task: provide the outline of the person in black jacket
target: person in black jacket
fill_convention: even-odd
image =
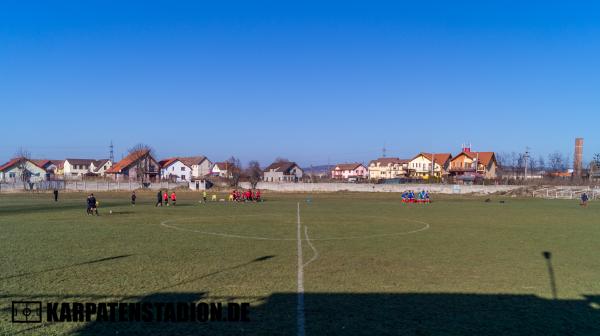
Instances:
[[[162,199],[162,194],[161,190],[158,190],[157,197],[157,202],[155,206],[157,207],[160,206],[162,207],[163,204]]]
[[[58,200],[58,189],[56,188],[54,188],[53,193],[55,202],[59,201]]]
[[[93,193],[88,197],[88,214],[89,214],[93,215],[94,213],[98,216],[99,214],[97,209],[97,205],[98,203]]]

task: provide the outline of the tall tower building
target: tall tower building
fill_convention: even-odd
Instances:
[[[576,138],[575,142],[574,163],[573,168],[573,172],[575,177],[581,177],[582,175],[583,157],[583,145],[584,139],[582,138]]]

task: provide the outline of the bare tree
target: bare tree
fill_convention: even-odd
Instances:
[[[290,162],[287,158],[282,157],[278,157],[275,159],[275,163]]]
[[[228,173],[230,176],[230,184],[233,188],[239,184],[240,176],[241,178],[242,169],[240,160],[236,158],[232,155],[227,161],[226,159]]]
[[[545,160],[544,160],[543,156],[540,155],[537,161],[537,165],[538,169],[543,170],[547,169],[546,168]]]
[[[22,182],[25,190],[28,186],[29,185],[32,173],[28,168],[29,163],[30,165],[31,156],[30,152],[25,149],[20,147],[15,154],[15,159],[17,160],[15,164],[16,168],[17,168],[19,173],[19,177]]]
[[[158,167],[151,167],[149,157],[154,155],[154,151],[152,147],[143,143],[139,143],[128,150],[128,154],[135,163],[136,173],[135,179],[140,181],[144,184],[146,175],[150,172],[154,172],[152,168],[154,168],[154,170],[158,170]]]
[[[600,172],[600,153],[596,153],[591,161],[589,165],[589,175],[590,181],[596,177]]]
[[[262,174],[262,170],[258,161],[253,160],[248,163],[248,166],[246,170],[252,189],[255,189],[258,183],[261,179]]]
[[[549,166],[553,172],[557,172],[564,171],[565,169],[565,158],[560,152],[556,151],[548,155]]]
[[[517,153],[516,165],[515,165],[517,176],[520,174],[524,176],[524,174],[526,159],[525,154],[521,153],[519,153],[518,155]]]
[[[501,152],[503,153],[497,153],[496,156],[496,161],[499,167],[504,168],[508,166],[509,156],[510,155],[505,152]]]

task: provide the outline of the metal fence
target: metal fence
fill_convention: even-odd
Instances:
[[[595,199],[600,198],[600,188],[592,188],[570,187],[546,187],[533,191],[533,197],[552,199],[576,199],[580,198],[583,193],[586,193],[590,199]]]

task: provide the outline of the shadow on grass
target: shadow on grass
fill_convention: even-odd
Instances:
[[[553,300],[530,295],[448,293],[371,293],[367,294],[349,293],[306,293],[304,297],[306,335],[600,335],[600,295],[585,295],[580,299]],[[215,297],[203,292],[167,292],[153,294],[130,302],[239,302],[252,302],[249,322],[222,321],[218,322],[90,322],[82,325],[72,334],[79,335],[228,335],[238,334],[259,335],[297,335],[297,293],[275,293],[265,298]],[[31,326],[14,326],[17,333]]]
[[[92,260],[84,262],[68,265],[57,267],[50,268],[38,271],[22,273],[14,275],[4,277],[0,277],[0,280],[4,280],[22,277],[40,274],[58,270],[61,270],[75,267],[104,262],[125,258],[132,256],[131,253],[127,255],[121,255]]]
[[[229,267],[213,272],[201,275],[201,276],[190,278],[190,279],[166,286],[158,290],[163,291],[167,289],[171,289],[182,285],[198,281],[202,279],[206,278],[222,273],[230,271],[250,265],[256,262],[260,262],[268,260],[276,257],[272,255],[266,255],[268,256],[263,256],[244,263]]]
[[[38,212],[50,212],[57,211],[62,212],[68,210],[81,210],[84,215],[87,206],[85,198],[80,202],[59,202],[49,201],[48,204],[34,204],[30,206],[12,206],[9,208],[0,208],[0,215],[32,214]],[[109,207],[123,206],[127,203],[115,202],[109,202],[102,202],[101,204],[100,211]]]

